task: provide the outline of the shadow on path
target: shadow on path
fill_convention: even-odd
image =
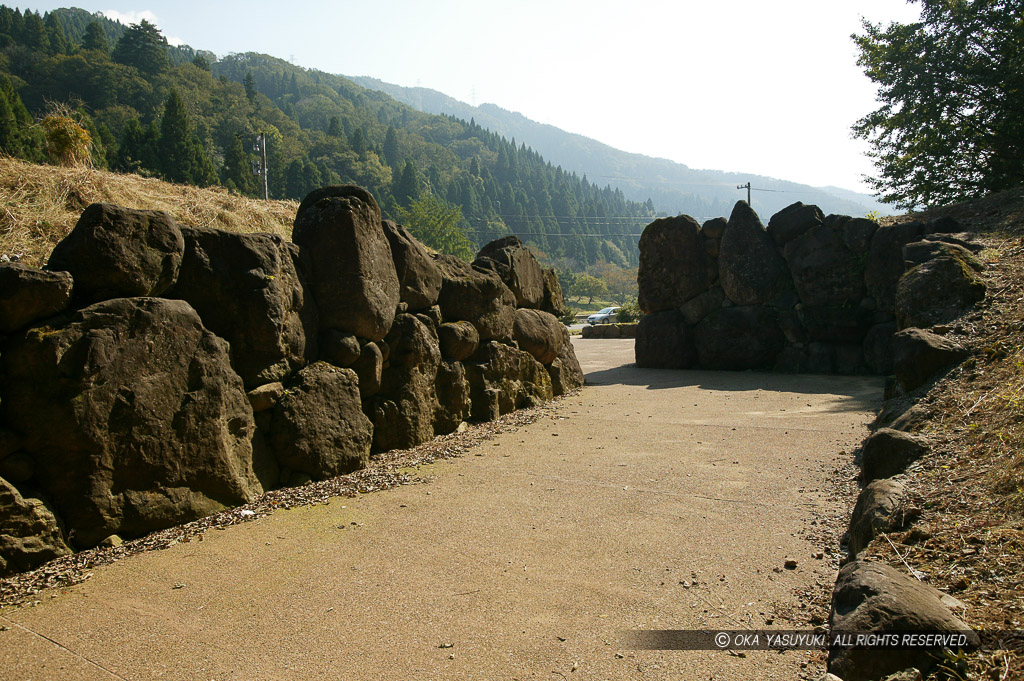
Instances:
[[[635,363],[585,372],[586,386],[620,385],[637,386],[652,390],[672,389],[683,387],[696,387],[701,390],[731,392],[759,390],[773,392],[824,394],[842,396],[850,399],[843,401],[842,411],[860,411],[877,409],[883,391],[883,379],[875,376],[847,376],[773,373],[749,371],[674,370],[638,368]]]

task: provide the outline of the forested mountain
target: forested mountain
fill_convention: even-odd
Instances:
[[[38,162],[78,162],[76,144],[86,144],[86,155],[96,166],[151,175],[200,186],[219,184],[251,196],[261,195],[263,179],[252,173],[260,164],[254,144],[258,133],[266,136],[267,183],[271,197],[299,199],[322,184],[347,182],[363,185],[376,195],[386,216],[397,219],[424,197],[444,200],[462,209],[460,227],[477,246],[504,234],[517,233],[561,268],[578,270],[603,262],[628,267],[637,263],[636,238],[655,213],[652,201],[628,201],[622,191],[554,165],[532,149],[457,117],[428,114],[341,77],[299,67],[271,56],[248,53],[217,60],[212,53],[168,45],[156,27],[144,21],[128,27],[74,8],[42,14],[0,6],[0,151]]]
[[[893,210],[868,195],[833,187],[815,187],[758,175],[694,169],[672,161],[622,151],[592,139],[533,121],[518,113],[505,110],[493,104],[470,105],[428,88],[399,86],[368,77],[349,77],[354,83],[382,92],[421,111],[474,120],[484,127],[501,135],[524,141],[552,162],[584,172],[591,178],[603,182],[611,182],[622,189],[627,198],[643,200],[650,197],[658,208],[673,214],[682,213],[697,217],[728,216],[736,200],[746,196],[735,188],[750,181],[756,189],[752,200],[755,208],[764,219],[797,200],[818,205],[827,213],[862,215],[874,210],[887,214]]]

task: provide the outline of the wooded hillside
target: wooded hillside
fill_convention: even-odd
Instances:
[[[197,186],[220,185],[246,196],[262,196],[256,135],[266,135],[267,181],[270,198],[300,199],[317,186],[351,182],[368,188],[378,199],[386,217],[398,219],[421,197],[430,196],[460,208],[459,227],[477,247],[507,233],[518,234],[552,264],[576,272],[601,262],[629,268],[637,263],[636,236],[655,214],[653,203],[627,201],[622,192],[553,165],[529,148],[491,133],[472,121],[421,113],[383,94],[367,90],[341,77],[299,67],[271,56],[248,53],[217,60],[212,53],[168,45],[156,27],[146,22],[128,27],[74,8],[42,14],[0,6],[0,151],[34,162],[83,161],[53,140],[88,144],[88,162],[99,168],[131,172]],[[69,120],[86,133],[84,137],[66,125]]]

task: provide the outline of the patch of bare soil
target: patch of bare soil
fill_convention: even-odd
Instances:
[[[975,630],[1007,633],[1007,649],[974,653],[948,678],[1008,680],[1024,678],[1024,639],[1009,633],[1024,630],[1024,337],[1024,187],[975,201],[897,218],[895,222],[950,216],[958,219],[986,249],[979,255],[989,265],[985,277],[988,289],[985,301],[946,328],[946,335],[971,347],[972,357],[920,393],[917,402],[929,414],[920,431],[933,441],[932,453],[909,471],[905,481],[911,493],[905,510],[921,516],[909,529],[877,537],[861,557],[886,562],[958,598],[965,606],[958,615]]]

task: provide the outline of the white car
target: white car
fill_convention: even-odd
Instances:
[[[587,321],[589,324],[594,325],[604,323],[614,323],[616,314],[620,308],[616,306],[617,307],[607,307],[594,314],[588,316]]]

